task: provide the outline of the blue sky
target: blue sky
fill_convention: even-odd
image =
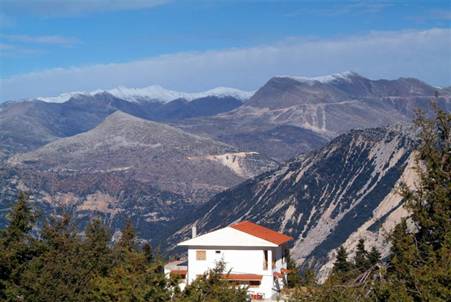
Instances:
[[[243,89],[256,89],[273,75],[288,74],[314,76],[348,70],[353,70],[371,78],[396,78],[402,76],[416,77],[435,85],[451,85],[451,1],[274,1],[241,1],[89,0],[0,0],[0,101],[36,96],[53,95],[63,92],[108,89],[118,86],[139,87],[156,84],[172,89],[195,91],[220,86],[232,86]]]

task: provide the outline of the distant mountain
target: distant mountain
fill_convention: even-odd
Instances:
[[[341,242],[352,245],[356,237],[378,229],[381,221],[389,222],[392,215],[400,215],[399,198],[393,194],[393,185],[402,177],[410,177],[405,168],[409,163],[412,141],[401,132],[390,128],[379,128],[371,130],[349,130],[383,126],[411,120],[415,109],[430,110],[430,102],[433,98],[446,112],[451,110],[450,90],[435,88],[415,79],[371,80],[351,72],[313,78],[282,76],[272,78],[254,94],[221,88],[205,93],[185,94],[153,87],[141,89],[124,88],[90,93],[70,93],[57,98],[4,103],[0,105],[0,213],[5,213],[20,189],[30,192],[32,201],[46,214],[67,210],[74,213],[80,227],[92,216],[99,215],[116,230],[130,216],[143,237],[158,242],[180,229],[171,239],[172,244],[181,237],[192,219],[199,220],[199,226],[207,230],[237,219],[248,218],[288,232],[297,238],[295,254],[300,263],[313,265],[325,273],[333,256],[330,251]],[[274,173],[260,174],[274,169],[284,162],[283,168]],[[208,204],[198,212],[197,207],[211,198]],[[0,226],[5,223],[5,216],[0,214]],[[193,213],[200,216],[188,217]]]
[[[395,186],[402,179],[411,185],[416,177],[412,171],[413,159],[412,151],[414,144],[408,129],[392,127],[351,131],[336,138],[323,148],[308,155],[298,157],[288,162],[278,170],[263,174],[217,195],[191,216],[167,242],[173,244],[189,236],[190,226],[195,222],[200,233],[207,232],[241,220],[250,220],[291,235],[295,238],[291,253],[297,262],[305,266],[312,266],[323,275],[327,273],[334,255],[333,250],[346,242],[347,246],[351,246],[357,242],[359,238],[366,238],[368,244],[377,246],[381,251],[386,252],[387,248],[383,240],[384,230],[388,229],[406,213],[402,206],[402,198],[396,194]]]
[[[370,80],[352,72],[313,78],[282,76],[272,78],[241,106],[231,111],[213,116],[180,121],[175,124],[187,131],[209,136],[244,149],[253,146],[254,150],[280,161],[286,160],[298,154],[316,149],[332,138],[351,129],[378,127],[413,119],[416,108],[431,111],[430,101],[435,98],[439,105],[447,111],[451,110],[451,96],[447,90],[435,88],[416,79],[408,78],[401,78],[397,80]],[[279,132],[280,127],[289,127],[286,133]]]
[[[12,157],[7,161],[7,165],[21,171],[31,170],[33,174],[39,172],[51,174],[52,179],[55,175],[75,174],[106,173],[114,171],[123,171],[130,180],[137,179],[161,190],[168,191],[185,196],[186,200],[199,201],[205,200],[213,192],[218,192],[275,166],[273,162],[266,160],[255,153],[240,152],[231,146],[205,138],[187,133],[175,128],[159,123],[144,120],[119,111],[112,114],[94,129],[74,136],[57,140],[29,153],[19,154]]]
[[[94,96],[105,93],[126,101],[138,103],[145,102],[161,102],[166,103],[178,99],[182,99],[189,101],[209,97],[220,98],[229,97],[243,101],[248,99],[253,95],[254,91],[245,91],[233,88],[225,87],[218,87],[210,90],[199,92],[191,92],[193,93],[169,90],[157,85],[140,88],[134,88],[120,87],[108,90],[97,90],[90,92],[73,92],[65,93],[52,97],[37,97],[36,99],[46,102],[55,103],[62,103],[67,101],[74,97],[85,97]]]
[[[247,152],[240,152],[231,146],[205,138],[190,134],[164,124],[148,121],[120,112],[115,112],[92,130],[70,137],[57,140],[29,153],[18,154],[10,158],[1,170],[3,190],[0,194],[3,208],[8,206],[13,200],[15,191],[22,190],[29,192],[36,205],[47,213],[60,212],[66,209],[74,213],[77,220],[82,224],[92,215],[99,214],[115,228],[129,216],[139,227],[140,236],[155,239],[155,235],[149,236],[147,228],[153,229],[177,219],[185,210],[205,201],[213,195],[256,175],[277,167],[275,163],[255,153]]]
[[[331,139],[351,129],[382,126],[401,121],[410,121],[416,108],[430,110],[430,101],[436,98],[439,105],[447,111],[451,110],[451,95],[447,89],[438,89],[413,78],[401,78],[397,80],[371,80],[352,72],[312,78],[293,76],[278,76],[271,79],[254,93],[231,88],[217,88],[203,92],[187,93],[168,90],[158,86],[151,86],[139,89],[121,87],[107,91],[99,90],[87,93],[75,92],[53,97],[42,97],[22,102],[11,102],[0,105],[0,160],[8,157],[17,152],[27,152],[54,140],[84,132],[96,126],[114,111],[119,110],[144,119],[168,123],[185,131],[214,139],[248,152],[257,152],[280,162],[321,147]]]
[[[445,87],[441,89],[441,94],[444,94],[451,95],[451,86],[447,86],[449,87]]]
[[[141,102],[126,100],[107,92],[100,92],[93,94],[67,94],[59,97],[46,99],[40,98],[34,100],[18,102],[11,102],[0,105],[0,159],[11,155],[17,152],[27,152],[59,138],[70,136],[92,129],[105,119],[109,115],[117,110],[150,120],[161,121],[172,121],[195,117],[208,116],[232,110],[240,106],[243,102],[236,97],[244,97],[234,90],[225,90],[219,91],[212,91],[217,94],[207,92],[189,95],[191,97],[200,96],[197,98],[188,100],[184,99],[176,99],[169,101],[165,99],[161,101],[157,100]],[[122,94],[116,91],[116,95],[124,97],[128,96],[121,89]],[[174,93],[174,97],[182,95]],[[59,102],[50,102],[54,100]]]
[[[401,78],[397,80],[370,80],[359,75],[353,72],[346,72],[327,76],[311,78],[300,77],[280,76],[272,78],[267,84],[257,91],[255,95],[247,102],[247,105],[262,108],[286,108],[292,106],[310,104],[336,103],[342,101],[348,101],[354,99],[397,97],[433,96],[437,89],[426,84],[416,79],[406,78]]]

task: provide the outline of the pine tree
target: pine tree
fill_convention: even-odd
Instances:
[[[148,262],[149,263],[153,263],[155,259],[152,248],[150,244],[151,243],[146,242],[143,247],[143,252]]]
[[[11,293],[10,297],[14,302],[14,297],[21,296],[26,301],[76,301],[83,300],[83,294],[87,288],[87,285],[90,277],[91,259],[84,257],[84,250],[80,239],[72,223],[69,215],[65,214],[61,219],[53,219],[42,228],[41,235],[42,254],[32,258],[27,264],[26,269],[22,274],[15,292]]]
[[[134,227],[129,220],[122,231],[122,236],[113,248],[113,264],[106,275],[98,275],[93,278],[89,285],[90,291],[87,300],[92,301],[148,301],[163,302],[171,300],[171,292],[169,289],[169,282],[164,275],[161,264],[156,261],[149,262],[149,253],[136,248],[136,237]]]
[[[388,271],[385,281],[379,284],[378,295],[385,299],[415,301],[448,301],[451,296],[451,270],[450,266],[451,260],[451,160],[451,114],[442,111],[435,106],[436,116],[429,120],[420,112],[415,122],[420,130],[420,145],[418,149],[417,164],[420,181],[414,189],[410,189],[406,185],[402,185],[400,190],[406,201],[406,206],[412,215],[408,219],[404,219],[394,230],[390,237],[392,245]]]
[[[117,245],[120,249],[130,251],[135,249],[136,232],[131,221],[132,220],[128,220],[125,226],[122,230],[121,233],[122,233]]]
[[[40,253],[38,246],[30,233],[34,224],[36,217],[28,203],[28,199],[27,194],[20,192],[17,201],[11,209],[7,216],[9,223],[5,229],[0,231],[0,300],[7,300],[9,295],[14,295],[21,278],[21,273],[29,260]]]
[[[316,279],[315,272],[311,269],[307,269],[303,272],[301,282],[302,287],[303,286],[309,286],[309,287],[317,285],[316,284]]]
[[[339,273],[345,273],[349,272],[351,268],[351,264],[348,262],[347,257],[348,259],[348,254],[346,250],[342,245],[337,251],[336,262],[335,260],[334,267],[334,272]]]
[[[19,195],[18,200],[7,217],[8,217],[9,223],[7,227],[4,231],[0,232],[1,238],[4,244],[7,245],[13,242],[17,242],[25,238],[30,232],[35,221],[35,217],[32,211],[27,202],[28,198],[24,192],[20,192]]]
[[[365,243],[364,239],[360,239],[357,245],[354,259],[355,267],[362,272],[367,270],[369,267],[367,259],[368,253],[365,249]]]
[[[112,254],[109,245],[111,238],[111,234],[107,226],[102,223],[99,219],[94,219],[86,226],[85,231],[85,239],[83,245],[85,251],[85,255],[90,261],[91,269],[97,273],[105,275],[112,264]]]
[[[377,264],[381,261],[381,253],[373,246],[369,253],[368,253],[367,257],[367,261],[369,266],[373,266]]]
[[[289,253],[286,254],[287,267],[288,271],[287,278],[287,287],[292,288],[300,285],[301,281],[301,278],[299,268],[296,263],[291,257]]]

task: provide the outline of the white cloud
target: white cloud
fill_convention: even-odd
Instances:
[[[170,0],[2,0],[1,6],[3,11],[7,13],[28,13],[46,16],[67,16],[107,11],[131,10],[146,9],[154,7],[168,2]]]
[[[51,45],[70,46],[79,43],[79,39],[72,37],[68,37],[56,35],[35,36],[27,35],[10,35],[0,34],[0,37],[6,40],[13,42],[27,43],[36,44],[47,44]]]
[[[122,85],[133,87],[140,87],[152,84],[159,84],[165,87],[178,90],[195,91],[220,86],[226,86],[244,89],[255,89],[271,77],[278,74],[313,76],[349,70],[355,71],[371,78],[396,78],[402,76],[416,77],[436,85],[451,85],[451,29],[436,28],[422,31],[372,32],[366,35],[335,39],[299,40],[291,39],[287,42],[264,46],[189,53],[171,54],[124,63],[103,64],[88,66],[54,69],[14,76],[2,79],[0,83],[0,100],[5,100],[36,96],[49,96],[68,91],[107,89]]]

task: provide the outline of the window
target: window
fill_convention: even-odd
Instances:
[[[261,282],[259,281],[249,281],[249,282],[248,286],[251,287],[259,287]]]
[[[196,253],[196,260],[201,260],[199,261],[206,260],[206,251],[204,250],[197,250]]]
[[[268,268],[268,250],[265,250],[263,251],[264,255],[263,270],[267,270]]]

